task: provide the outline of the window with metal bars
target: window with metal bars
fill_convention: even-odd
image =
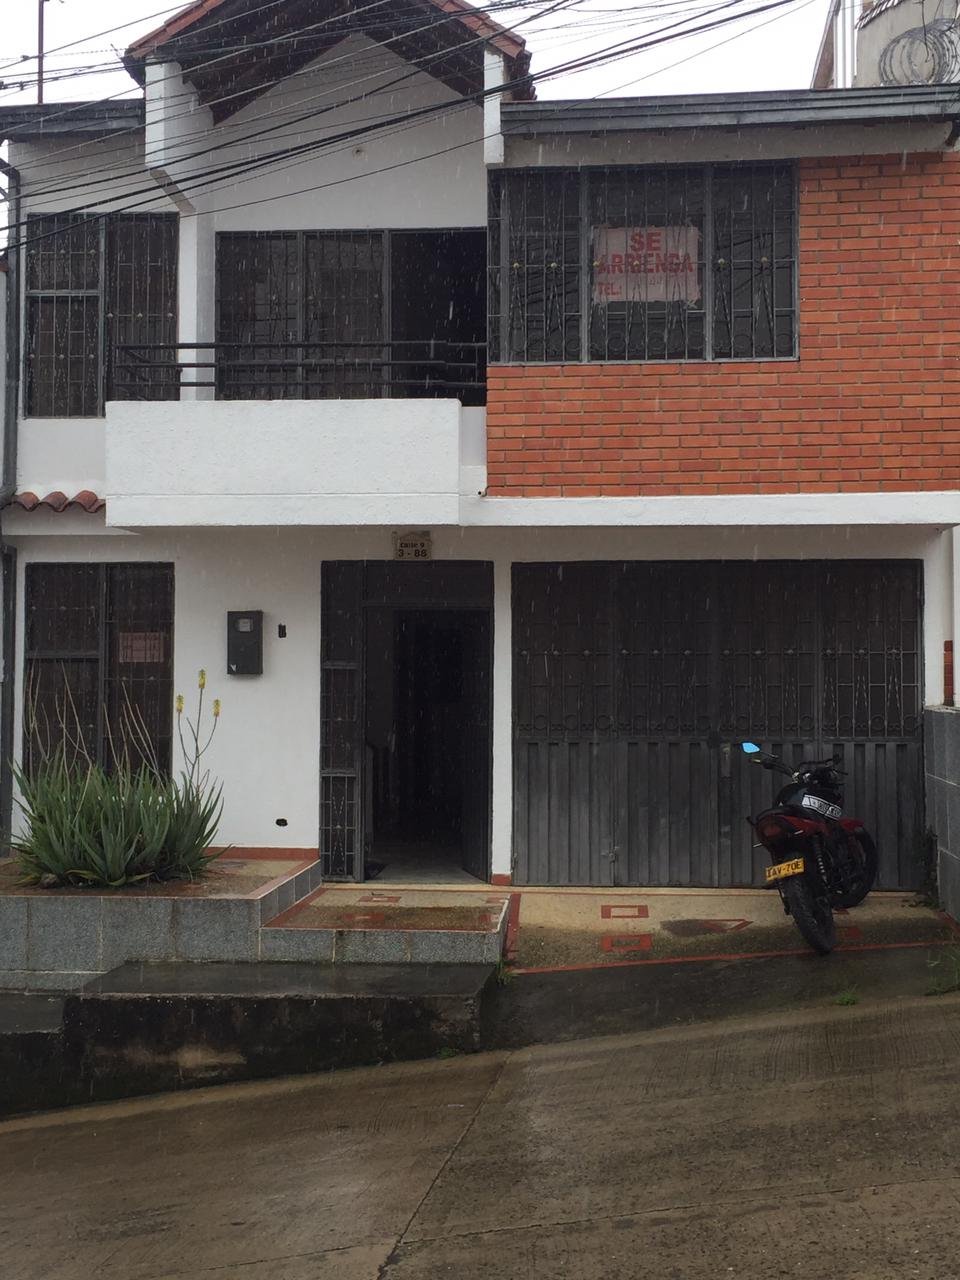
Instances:
[[[491,175],[489,214],[490,359],[501,362],[544,362],[755,359],[793,357],[796,353],[796,207],[794,170],[790,164],[663,166],[502,171]]]
[[[25,648],[24,759],[28,770],[45,754],[65,743],[71,758],[82,755],[109,768],[124,756],[135,766],[145,761],[167,772],[171,766],[172,718],[174,565],[146,563],[93,564],[48,563],[27,565],[25,573]]]
[[[431,397],[453,397],[470,406],[485,403],[486,332],[485,237],[482,228],[418,230],[225,232],[217,236],[217,325],[213,365],[217,395],[225,399]]]
[[[118,344],[173,344],[177,337],[178,218],[176,214],[113,214],[105,216],[74,213],[29,216],[25,265],[26,310],[25,325],[25,414],[40,417],[78,417],[102,415],[105,400],[136,398],[136,388],[126,376],[122,382],[113,378],[113,354]],[[163,368],[150,370],[155,399],[175,398],[178,393],[172,348],[165,357],[171,365],[169,376]]]
[[[384,261],[384,232],[311,231],[287,232],[220,233],[217,243],[217,341],[219,350],[218,393],[222,398],[258,399],[289,398],[368,398],[380,395],[383,380],[385,312]]]

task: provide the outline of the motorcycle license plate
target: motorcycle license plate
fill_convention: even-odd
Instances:
[[[786,862],[769,866],[765,870],[765,876],[767,884],[802,873],[805,866],[803,857]]]

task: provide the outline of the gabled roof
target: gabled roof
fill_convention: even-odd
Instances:
[[[528,80],[529,58],[523,40],[462,0],[310,0],[197,0],[160,27],[131,45],[124,57],[125,67],[141,85],[146,61],[151,58],[177,62],[205,105],[210,105],[215,121],[223,120],[283,79],[324,54],[352,34],[361,32],[430,74],[463,97],[483,91],[483,53],[488,46],[503,54],[514,99],[521,100],[533,97],[532,83]]]

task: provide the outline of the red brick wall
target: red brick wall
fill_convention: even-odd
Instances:
[[[488,492],[493,495],[559,496],[960,489],[960,154],[907,157],[800,161],[799,166],[799,360],[777,361],[491,366],[488,373]]]

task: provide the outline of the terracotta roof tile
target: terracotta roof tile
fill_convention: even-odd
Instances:
[[[18,505],[27,512],[43,506],[58,513],[71,508],[79,508],[89,513],[93,513],[102,510],[106,500],[89,489],[78,491],[73,497],[69,497],[62,491],[53,491],[42,497],[31,491],[19,492],[12,497],[10,505]]]

